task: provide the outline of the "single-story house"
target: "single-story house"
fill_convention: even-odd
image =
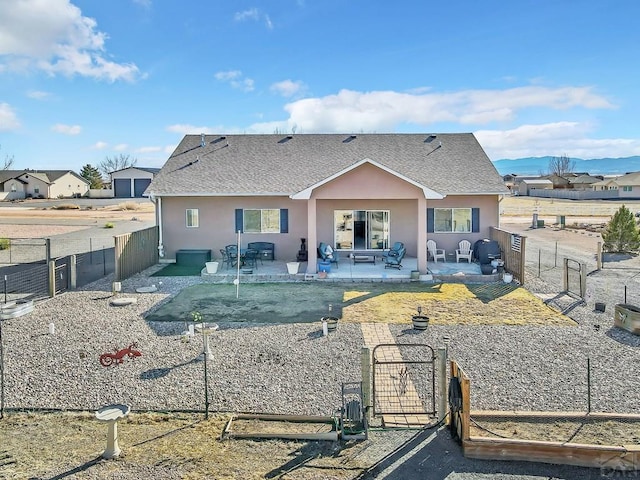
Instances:
[[[538,189],[552,190],[554,188],[554,184],[550,179],[537,177],[538,178],[525,179],[521,180],[518,185],[518,195],[529,195],[531,190]]]
[[[640,198],[640,172],[633,172],[614,178],[608,178],[596,183],[592,184],[592,190],[618,190],[618,198]]]
[[[7,200],[30,198],[46,198],[50,199],[61,198],[81,197],[88,194],[90,182],[71,170],[1,170],[0,175],[0,186],[5,194],[2,199]]]
[[[427,273],[427,238],[436,240],[438,247],[453,252],[463,238],[472,242],[489,237],[491,227],[499,225],[499,199],[509,192],[495,168],[472,133],[458,134],[408,134],[186,135],[144,193],[155,203],[159,237],[158,248],[163,261],[172,261],[180,249],[211,249],[214,254],[226,245],[236,243],[238,230],[242,233],[242,246],[249,242],[273,242],[276,260],[294,260],[304,238],[308,247],[308,273],[316,273],[317,247],[321,241],[331,245],[343,256],[355,252],[382,252],[398,240],[405,244],[407,255],[416,257],[420,273]]]
[[[592,190],[592,185],[602,180],[602,177],[598,177],[592,176],[588,174],[582,174],[574,177],[568,177],[569,183],[572,189],[577,190],[583,191]]]
[[[115,198],[131,198],[142,197],[145,190],[150,184],[154,177],[161,169],[158,168],[131,166],[110,173],[111,188],[113,189]]]

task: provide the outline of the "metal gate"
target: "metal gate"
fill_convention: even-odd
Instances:
[[[433,348],[425,344],[379,344],[372,351],[373,363],[373,415],[436,415],[436,364],[436,356]]]
[[[58,294],[68,290],[69,286],[69,271],[70,267],[69,262],[69,257],[62,257],[55,260],[54,279],[55,284],[54,288],[55,294]]]
[[[586,264],[568,258],[564,258],[564,291],[572,295],[578,296],[580,298],[584,298],[586,293]]]

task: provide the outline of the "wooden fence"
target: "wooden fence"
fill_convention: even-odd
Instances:
[[[120,281],[144,270],[145,269],[158,263],[158,227],[154,226],[149,228],[121,235],[115,237],[115,281]]]
[[[526,237],[521,235],[512,233],[495,227],[491,227],[490,232],[490,238],[498,243],[502,252],[502,258],[505,264],[505,271],[513,274],[514,278],[523,286],[525,282],[525,263]]]
[[[489,418],[497,418],[510,421],[541,419],[561,422],[572,421],[619,421],[640,423],[640,415],[596,412],[559,412],[471,411],[470,392],[470,380],[456,362],[452,360],[450,364],[451,379],[458,383],[459,387],[452,396],[450,384],[450,425],[452,432],[462,445],[464,457],[487,460],[503,460],[526,461],[555,464],[562,464],[598,468],[606,476],[620,475],[618,471],[636,473],[640,470],[640,444],[614,445],[586,444],[552,441],[472,436],[470,432],[471,422]]]

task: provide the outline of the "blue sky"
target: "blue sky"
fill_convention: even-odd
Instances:
[[[587,158],[639,156],[640,69],[640,3],[636,0],[598,1],[558,0],[460,0],[453,2],[407,1],[403,2],[280,0],[265,1],[125,0],[0,0],[0,162],[8,155],[14,157],[13,169],[79,169],[86,164],[98,165],[105,157],[125,154],[137,159],[139,166],[160,167],[186,133],[300,133],[473,132],[492,160],[547,155]]]

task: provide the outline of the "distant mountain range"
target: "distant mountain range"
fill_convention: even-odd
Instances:
[[[575,163],[574,172],[584,172],[594,175],[620,175],[631,172],[640,171],[640,156],[634,156],[623,158],[609,158],[589,159],[571,158]],[[496,168],[501,175],[511,174],[526,175],[532,175],[547,174],[549,167],[549,162],[555,157],[549,156],[542,157],[531,157],[515,159],[501,159],[493,162]]]

